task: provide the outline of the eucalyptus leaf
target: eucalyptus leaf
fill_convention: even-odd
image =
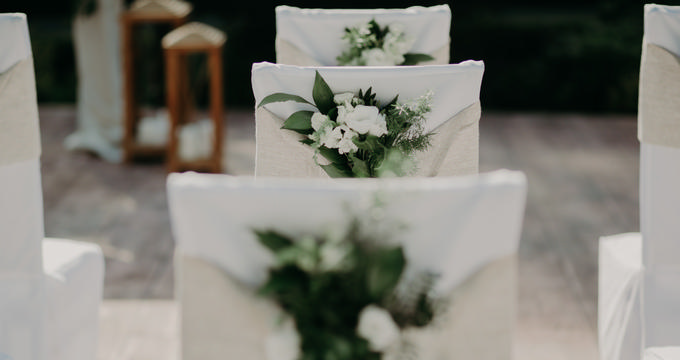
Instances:
[[[298,111],[289,116],[285,121],[282,127],[284,129],[295,131],[302,134],[312,134],[313,130],[311,123],[311,119],[314,112],[310,111]]]
[[[351,168],[345,164],[332,163],[328,165],[320,165],[325,172],[332,178],[339,178],[354,177]]]
[[[258,108],[271,103],[280,102],[292,101],[300,103],[304,103],[312,105],[309,101],[299,96],[290,94],[282,93],[275,93],[265,97],[257,106]]]
[[[330,88],[318,71],[316,71],[314,84],[313,89],[313,99],[317,107],[322,114],[328,114],[330,110],[336,107],[336,106],[333,100],[334,96]]]
[[[417,64],[422,62],[434,60],[434,59],[435,58],[430,55],[421,53],[406,53],[408,54],[404,54],[404,62],[400,65],[417,65]]]

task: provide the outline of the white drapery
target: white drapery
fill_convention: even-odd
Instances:
[[[272,259],[269,253],[258,244],[251,230],[273,228],[292,235],[318,230],[347,216],[348,211],[360,214],[369,207],[377,193],[385,202],[385,218],[407,222],[407,229],[395,235],[395,241],[402,243],[412,270],[427,269],[441,274],[435,290],[440,294],[455,293],[444,327],[427,334],[411,334],[420,344],[431,344],[430,353],[422,352],[423,359],[475,358],[480,359],[510,359],[515,312],[516,278],[515,256],[519,240],[526,187],[523,173],[501,171],[477,177],[376,179],[339,179],[331,182],[321,179],[261,178],[240,178],[221,175],[173,174],[168,179],[169,202],[176,245],[176,263],[178,267],[178,296],[182,306],[183,358],[204,360],[221,358],[262,359],[262,345],[272,323],[275,307],[252,296],[253,287],[263,282]]]
[[[80,14],[75,17],[72,28],[78,80],[77,99],[77,130],[65,139],[64,145],[69,149],[91,151],[107,161],[117,163],[122,160],[121,142],[123,131],[123,112],[122,65],[119,17],[123,9],[121,0],[97,0],[97,8],[93,14]]]
[[[336,58],[346,45],[341,38],[345,28],[362,24],[374,19],[382,26],[398,24],[404,27],[404,32],[416,40],[410,52],[431,54],[435,59],[427,64],[449,64],[449,33],[451,25],[451,11],[447,4],[429,7],[416,6],[403,9],[305,9],[288,6],[276,6],[276,47],[277,63],[304,66],[330,66],[337,65]]]
[[[479,117],[481,113],[479,96],[484,66],[481,61],[467,61],[459,64],[449,65],[375,68],[365,67],[325,67],[311,68],[265,63],[253,64],[252,85],[257,105],[267,96],[274,93],[288,93],[300,96],[311,101],[315,70],[322,75],[334,93],[353,92],[371,87],[380,103],[385,104],[398,95],[401,102],[420,97],[428,91],[433,91],[432,110],[426,117],[425,132],[436,132],[431,149],[419,155],[422,167],[418,175],[424,176],[441,175],[458,175],[476,173],[478,166]],[[286,102],[265,105],[263,109],[256,109],[256,176],[283,176],[308,177],[327,176],[314,162],[312,149],[298,142],[299,137],[288,130],[281,130],[282,119],[299,110],[315,110],[309,104]]]

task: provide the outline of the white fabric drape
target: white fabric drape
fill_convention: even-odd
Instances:
[[[73,37],[78,77],[77,102],[77,130],[67,138],[64,144],[68,149],[92,151],[106,161],[117,163],[122,160],[122,151],[120,147],[123,131],[123,111],[122,66],[120,36],[121,31],[119,18],[122,10],[122,2],[118,0],[97,0],[97,9],[92,15],[77,15],[73,22]]]
[[[645,351],[644,356],[644,360],[680,360],[680,347],[653,347],[655,348],[650,348]]]
[[[610,314],[608,322],[600,315],[599,333],[603,359],[612,360],[641,358],[645,348],[680,345],[680,285],[680,261],[677,255],[680,254],[680,193],[678,186],[680,174],[680,114],[676,111],[677,97],[673,94],[680,94],[680,65],[680,6],[645,5],[643,50],[640,74],[640,87],[638,117],[638,134],[641,142],[640,165],[640,219],[641,235],[630,234],[608,239],[607,252],[601,256],[629,251],[636,256],[620,257],[618,262],[609,261],[600,263],[601,276],[599,314]],[[616,280],[621,287],[617,293],[611,290],[617,288]],[[636,236],[641,245],[635,245],[633,240]],[[629,246],[642,248],[634,252]],[[612,275],[603,278],[602,273]],[[601,241],[601,250],[606,246]]]
[[[334,93],[353,92],[371,87],[378,96],[378,102],[385,104],[398,95],[401,102],[420,97],[428,91],[433,91],[432,110],[426,117],[425,131],[436,133],[431,149],[421,155],[421,172],[417,173],[424,176],[469,174],[477,172],[479,131],[478,121],[481,114],[479,96],[484,66],[481,61],[468,61],[452,65],[374,68],[362,67],[327,67],[311,68],[265,63],[253,64],[252,85],[257,105],[268,95],[279,92],[297,95],[311,101],[315,70],[320,72]],[[269,104],[256,110],[256,176],[284,176],[307,177],[327,176],[314,162],[311,148],[297,142],[298,136],[290,131],[280,129],[283,120],[298,110],[315,110],[310,105],[291,102]]]
[[[402,244],[412,269],[426,269],[442,274],[436,288],[441,295],[456,291],[450,314],[453,321],[437,334],[448,339],[431,348],[432,353],[422,359],[455,358],[510,359],[514,323],[516,277],[514,260],[519,240],[525,193],[525,179],[522,173],[502,171],[477,177],[376,179],[341,179],[331,182],[320,179],[262,178],[257,179],[187,173],[169,175],[168,189],[179,276],[178,297],[182,303],[183,355],[185,359],[208,359],[230,357],[245,359],[262,359],[260,346],[269,329],[273,308],[265,302],[252,299],[252,288],[263,282],[272,258],[257,242],[251,230],[272,228],[294,235],[336,223],[350,212],[361,214],[377,195],[386,201],[385,217],[407,223],[407,228],[394,236]],[[413,335],[420,342],[435,339]],[[490,322],[488,314],[495,314]]]
[[[449,64],[449,33],[451,25],[451,11],[447,4],[429,7],[416,6],[403,9],[304,9],[288,6],[276,6],[276,28],[277,32],[276,49],[278,63],[303,66],[330,66],[337,65],[336,57],[341,53],[345,45],[341,38],[345,28],[358,25],[374,19],[382,26],[398,23],[404,28],[404,32],[416,40],[410,52],[431,54],[436,58],[430,64]]]
[[[0,119],[0,358],[36,360],[91,360],[95,357],[99,306],[103,276],[103,257],[97,245],[75,243],[64,240],[44,240],[42,192],[40,169],[40,139],[32,57],[26,17],[22,14],[0,14]]]

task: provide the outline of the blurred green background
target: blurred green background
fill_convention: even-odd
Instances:
[[[643,2],[612,0],[534,1],[522,0],[510,1],[449,1],[453,13],[451,60],[457,62],[468,59],[485,60],[486,68],[482,90],[482,104],[487,109],[586,112],[635,112],[637,107],[637,88],[642,35]],[[275,60],[274,48],[275,28],[274,7],[282,4],[303,7],[342,8],[394,8],[415,5],[427,6],[445,3],[441,1],[408,2],[404,1],[232,1],[192,0],[194,10],[190,20],[202,21],[225,31],[229,35],[225,50],[225,102],[232,106],[249,107],[254,105],[250,86],[250,66],[254,62]],[[69,2],[37,0],[1,1],[0,12],[26,12],[28,17],[34,53],[39,102],[74,102],[76,81],[70,27],[72,12]],[[162,102],[162,86],[151,86],[147,97]],[[162,73],[162,62],[150,65],[149,73],[157,70],[156,80]]]

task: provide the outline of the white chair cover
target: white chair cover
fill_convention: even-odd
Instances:
[[[655,347],[653,348],[649,348],[645,351],[644,356],[644,360],[680,360],[680,347]]]
[[[67,137],[64,144],[68,149],[92,151],[106,161],[117,163],[122,160],[122,151],[120,147],[123,131],[123,113],[122,66],[120,36],[121,31],[119,18],[123,8],[121,0],[97,0],[97,7],[94,13],[89,15],[78,14],[73,21],[73,39],[78,76],[77,103],[77,130]]]
[[[641,281],[641,286],[629,287],[618,293],[600,293],[599,313],[615,311],[610,319],[630,319],[629,323],[619,322],[603,323],[603,316],[599,325],[600,343],[603,359],[637,359],[641,357],[645,348],[652,347],[680,345],[680,260],[680,191],[677,186],[680,181],[680,110],[676,97],[680,90],[680,6],[669,6],[646,4],[644,10],[644,35],[641,67],[638,118],[638,135],[641,142],[640,177],[640,209],[641,239],[629,242],[631,235],[609,240],[608,251],[631,254],[626,263],[618,268],[608,268],[607,263],[600,263],[600,272],[618,275],[609,277],[631,285]],[[601,284],[600,290],[617,288],[612,284]],[[601,299],[611,299],[607,304]],[[626,302],[629,306],[617,306]]]
[[[645,5],[645,30],[641,79],[639,123],[641,146],[640,196],[641,232],[644,240],[642,253],[645,272],[643,299],[645,347],[670,346],[680,346],[680,268],[680,188],[680,117],[678,113],[668,114],[676,106],[677,100],[664,97],[668,94],[680,94],[680,83],[669,84],[656,81],[665,78],[680,78],[680,6]],[[668,69],[665,62],[655,64],[663,59],[652,57],[653,45],[663,48],[672,55],[671,63],[675,66]],[[669,141],[661,141],[647,128],[658,129],[675,137]],[[664,102],[658,103],[653,101],[660,98]],[[654,71],[660,71],[659,75],[654,75]],[[662,124],[653,127],[657,122]]]
[[[449,310],[450,320],[442,333],[411,334],[420,343],[429,342],[420,359],[510,359],[515,322],[516,266],[514,260],[518,245],[526,191],[525,176],[520,172],[499,171],[479,176],[459,177],[383,179],[341,179],[331,182],[322,179],[252,178],[187,173],[170,175],[168,179],[169,202],[174,236],[176,240],[177,296],[181,303],[183,358],[204,360],[230,358],[249,360],[263,360],[263,342],[269,330],[273,308],[269,303],[252,295],[252,287],[262,283],[271,260],[270,254],[258,244],[252,233],[253,228],[272,228],[292,234],[320,230],[324,226],[346,218],[348,208],[360,215],[378,194],[386,201],[385,217],[406,222],[408,229],[395,235],[404,246],[406,255],[414,269],[428,269],[442,274],[436,288],[443,294],[455,293],[453,304]]]
[[[41,360],[44,354],[43,322],[45,301],[43,280],[41,249],[43,233],[42,201],[39,158],[40,146],[31,48],[26,18],[24,14],[0,14],[0,109],[0,197],[0,305],[0,354],[6,354],[14,359]]]
[[[98,313],[103,277],[103,258],[97,245],[74,245],[69,247],[66,241],[44,241],[43,212],[39,157],[40,147],[38,116],[31,49],[26,17],[22,14],[0,14],[0,110],[0,204],[0,302],[0,358],[39,360],[45,359],[74,360],[94,359],[97,335]]]
[[[405,33],[416,39],[413,48],[408,52],[429,54],[436,58],[427,64],[448,64],[451,20],[451,10],[447,4],[429,7],[416,6],[403,9],[340,10],[336,9],[304,9],[288,6],[276,6],[276,47],[277,63],[302,66],[330,66],[337,65],[336,57],[341,54],[342,50],[346,45],[341,38],[345,28],[368,22],[373,19],[383,26],[395,23],[401,24],[404,28]]]
[[[431,90],[434,94],[432,102],[432,110],[425,125],[425,131],[436,133],[431,149],[419,155],[420,176],[449,175],[461,175],[478,173],[478,150],[479,130],[478,123],[481,112],[479,97],[484,65],[482,61],[467,61],[459,64],[430,66],[391,67],[302,67],[264,63],[254,63],[252,71],[252,83],[256,104],[268,95],[279,92],[295,94],[311,101],[315,70],[322,75],[334,93],[372,89],[380,103],[385,104],[398,95],[401,102],[419,97]],[[328,177],[312,158],[313,152],[310,147],[299,143],[300,137],[291,131],[280,129],[283,121],[295,111],[313,109],[309,105],[292,102],[270,104],[256,110],[256,176]],[[438,167],[436,159],[441,160]]]
[[[600,359],[633,360],[639,360],[642,341],[641,316],[641,294],[643,271],[641,254],[642,248],[642,240],[639,233],[627,233],[599,238],[598,322],[598,328],[600,355]]]

